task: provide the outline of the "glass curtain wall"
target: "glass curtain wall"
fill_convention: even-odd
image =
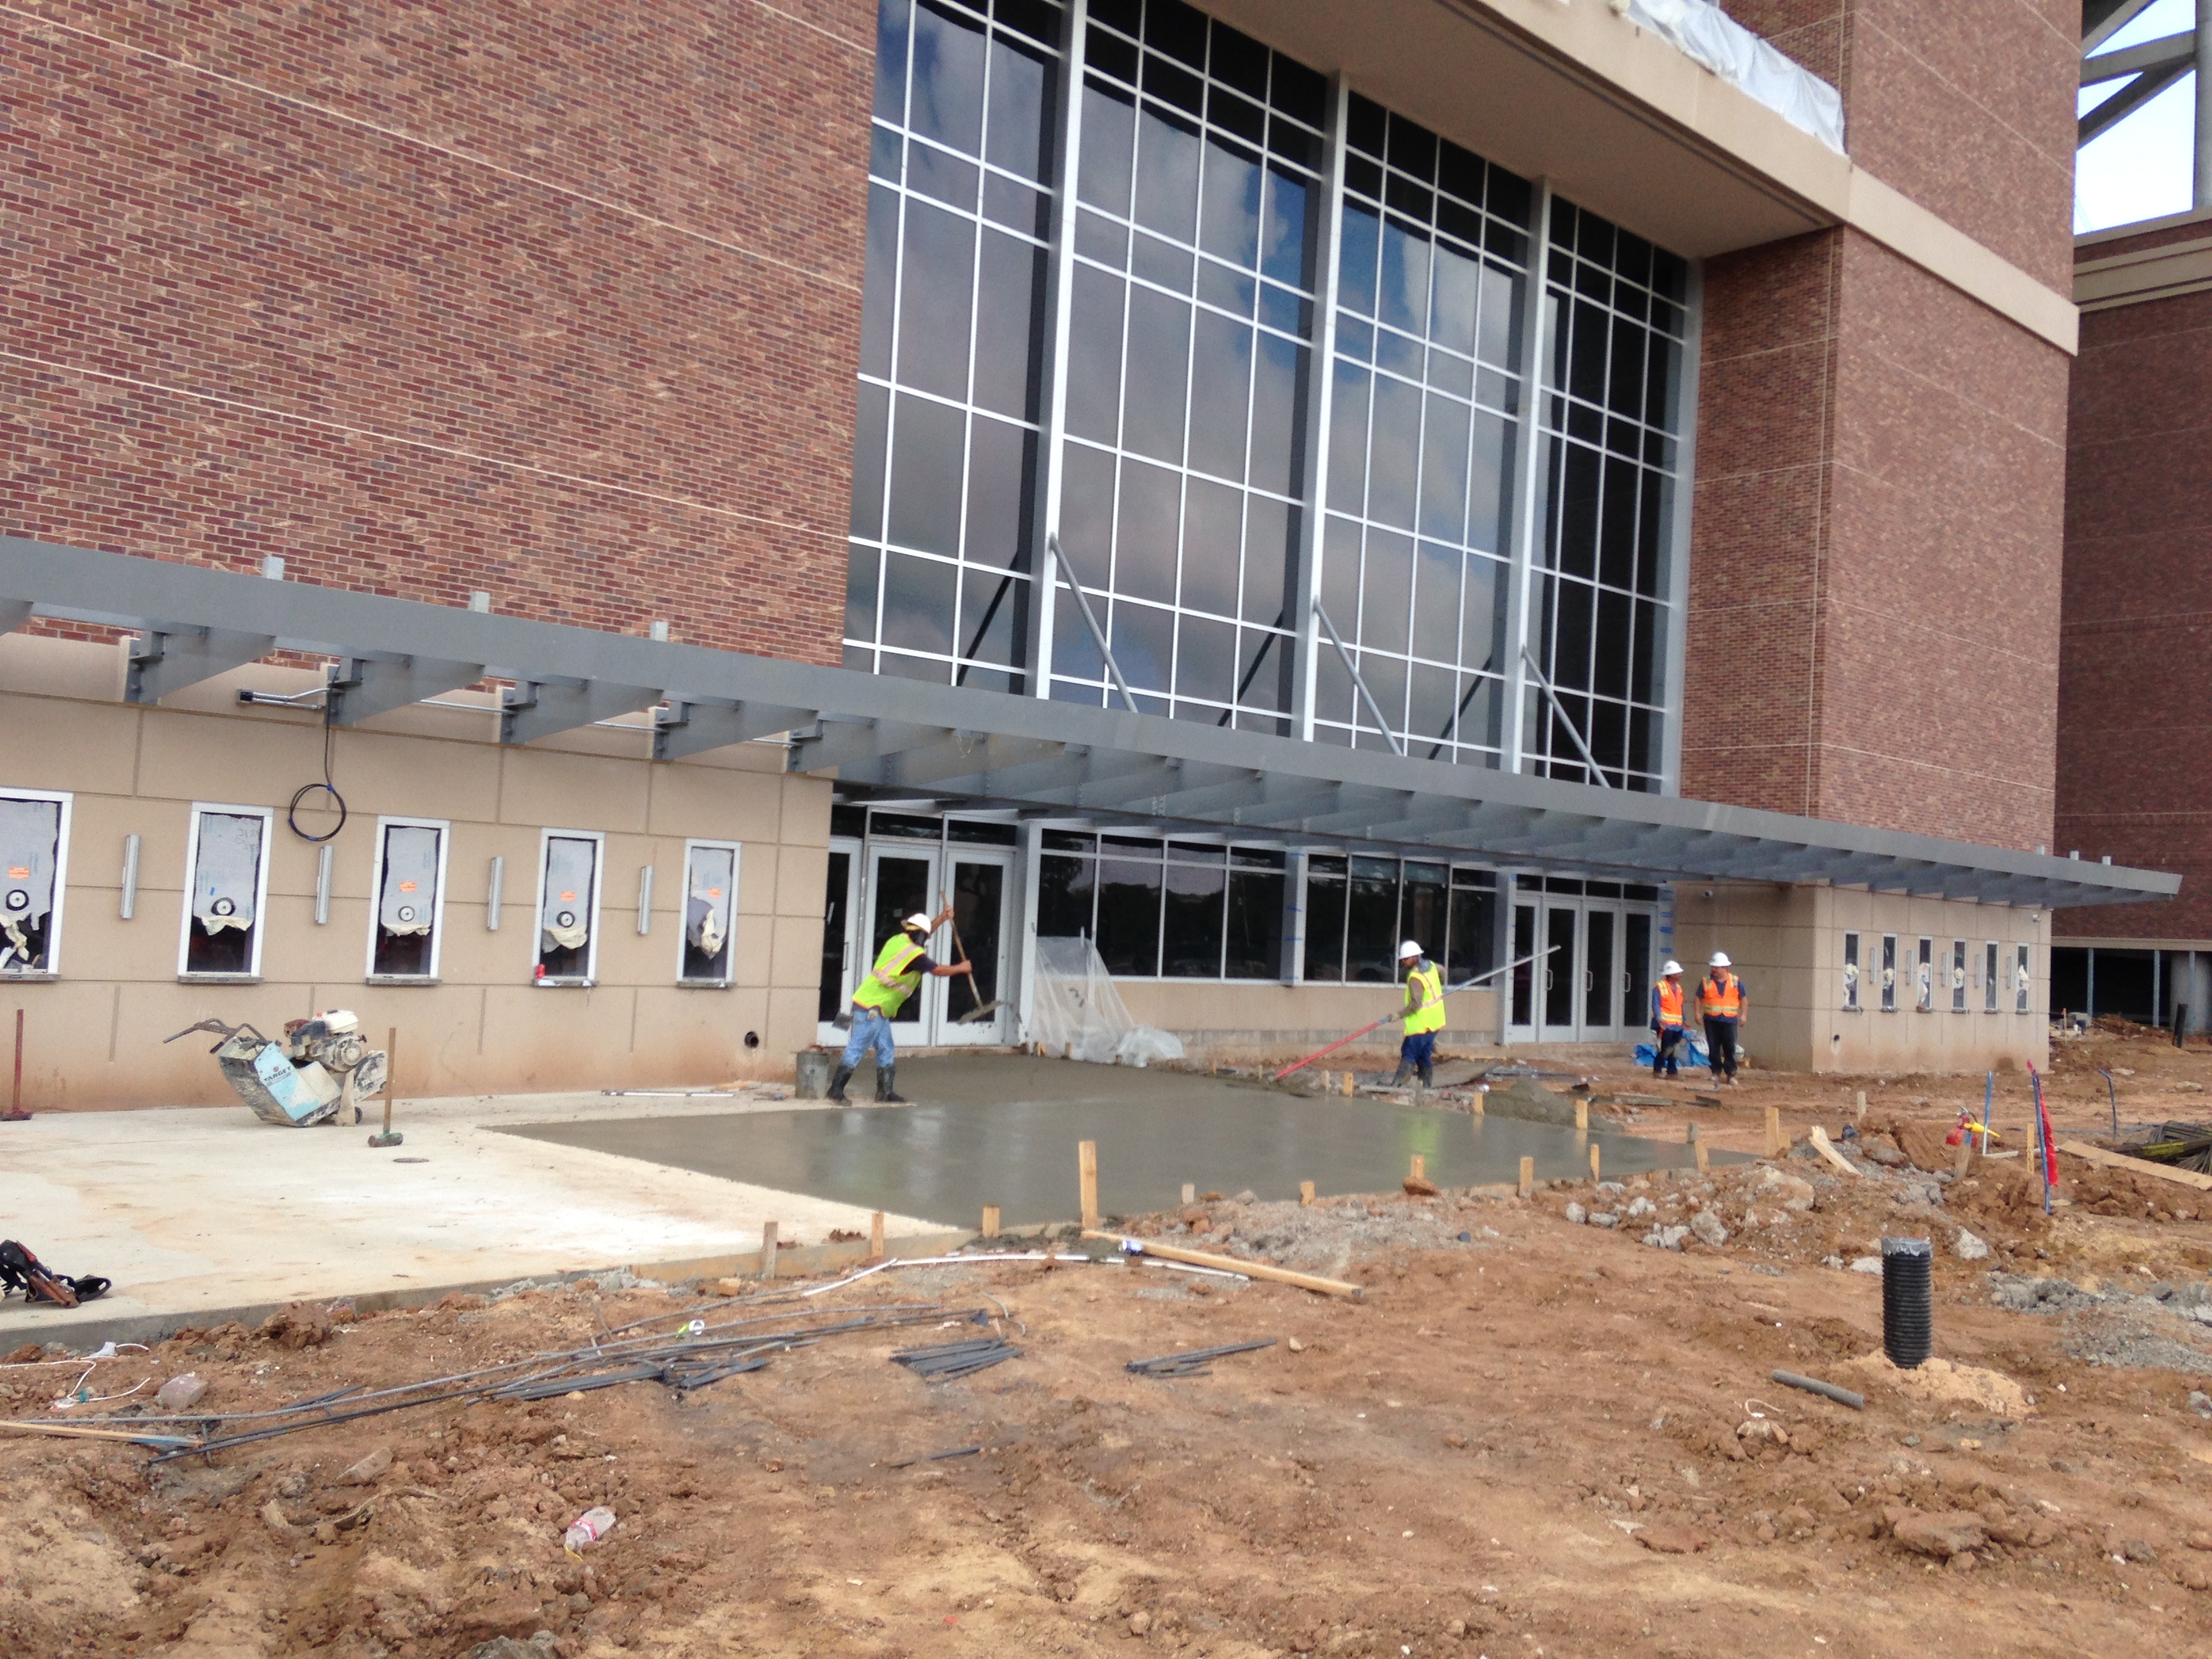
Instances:
[[[1406,939],[1419,943],[1431,960],[1446,964],[1450,982],[1459,983],[1494,966],[1498,878],[1491,871],[1395,859],[1312,855],[1307,860],[1302,978],[1308,982],[1391,982],[1398,978],[1396,946]]]
[[[1552,203],[1545,301],[1545,388],[1540,408],[1545,468],[1545,509],[1536,559],[1540,571],[1528,645],[1550,688],[1532,684],[1524,701],[1524,766],[1536,774],[1593,782],[1589,759],[1613,787],[1656,793],[1662,787],[1675,492],[1680,477],[1680,404],[1686,326],[1687,267],[1682,259],[1565,201]]]
[[[1358,95],[1348,99],[1321,602],[1376,706],[1413,756],[1498,764],[1510,586],[1516,420],[1522,403],[1521,340],[1531,194],[1528,182]],[[1326,630],[1316,649],[1314,737],[1323,741],[1391,748]]]
[[[880,0],[844,662],[848,665],[936,682],[1019,690],[1030,621],[1039,421],[1062,8],[1047,0]]]
[[[1116,662],[1144,711],[1279,732],[1291,708],[1295,555],[1307,482],[1303,446],[1314,313],[1314,250],[1328,88],[1322,77],[1174,0],[1091,0],[1081,92],[1060,520],[1061,576],[1090,589]],[[1109,697],[1106,669],[1072,593],[1054,605],[1053,696],[1098,704]]]
[[[1273,980],[1280,975],[1285,859],[1280,851],[1133,836],[1050,830],[1043,832],[1038,872],[1037,932],[1043,937],[1086,936],[1094,939],[1108,970],[1121,976]]]
[[[1690,282],[1686,262],[1324,78],[1176,0],[1090,0],[1079,16],[1052,0],[881,0],[846,642],[848,665],[932,680],[1119,704],[1071,585],[1079,582],[1143,710],[1456,762],[1655,791],[1664,788]],[[1064,550],[1046,630],[1033,588],[1048,527]],[[1300,628],[1310,592],[1346,648]],[[1049,374],[1064,382],[1064,429],[1039,405]],[[1341,205],[1324,190],[1330,143],[1341,142]],[[1039,524],[1049,480],[1058,489],[1056,525]],[[1316,314],[1325,287],[1337,295],[1334,322]],[[1063,65],[1066,41],[1080,34],[1083,64]],[[1326,458],[1304,451],[1325,429]]]

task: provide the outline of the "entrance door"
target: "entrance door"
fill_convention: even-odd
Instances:
[[[908,915],[919,912],[933,917],[938,909],[939,852],[934,848],[876,846],[868,852],[865,934],[854,953],[854,978],[871,970],[878,952]],[[892,1018],[896,1042],[901,1045],[932,1043],[943,981],[927,975]]]
[[[956,976],[934,982],[939,999],[936,1042],[949,1046],[1000,1045],[1008,1041],[1011,1021],[1004,1006],[994,1007],[1009,990],[1002,972],[1007,952],[1008,896],[1014,860],[1011,853],[973,851],[955,847],[946,855],[951,866],[952,928],[937,937],[938,960],[955,961],[963,948],[975,971],[970,977]]]
[[[1650,912],[1628,912],[1623,918],[1626,947],[1620,975],[1620,1023],[1623,1040],[1643,1041],[1650,1020],[1649,990],[1656,979],[1651,950],[1653,918]]]
[[[1572,1042],[1580,1037],[1578,1013],[1583,997],[1583,954],[1580,949],[1581,906],[1548,900],[1543,908],[1545,957],[1537,964],[1541,1023],[1538,1031],[1539,1041]]]
[[[817,1020],[817,1043],[842,1047],[847,1034],[831,1024],[848,1004],[857,981],[854,963],[860,952],[853,923],[857,912],[861,861],[860,842],[839,839],[831,841],[828,858]]]
[[[1508,972],[1510,1005],[1506,1024],[1509,1038],[1533,1042],[1535,1036],[1535,1008],[1542,962],[1528,960],[1535,954],[1536,908],[1534,903],[1516,902],[1512,906],[1510,940],[1508,961],[1514,964]]]

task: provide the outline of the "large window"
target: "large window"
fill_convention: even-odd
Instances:
[[[1304,443],[1326,85],[1320,76],[1173,0],[1092,0],[1085,53],[1060,537],[1067,559],[1061,576],[1091,589],[1116,661],[1144,710],[1276,732],[1290,708],[1295,556],[1307,483]],[[1054,602],[1054,696],[1097,703],[1108,697],[1106,671],[1072,592]]]
[[[1530,769],[1553,776],[1592,781],[1584,749],[1612,786],[1656,792],[1662,783],[1675,489],[1680,475],[1680,398],[1687,325],[1686,262],[1602,219],[1556,198],[1552,204],[1545,302],[1545,389],[1539,407],[1546,465],[1536,605],[1528,646],[1550,689],[1533,683],[1524,700],[1524,743]]]
[[[1047,831],[1039,860],[1037,930],[1043,936],[1092,938],[1109,971],[1121,976],[1274,980],[1279,975],[1285,860],[1280,852],[1144,837]]]
[[[726,987],[732,981],[732,941],[740,848],[735,842],[692,840],[686,842],[684,920],[679,945],[678,983],[695,986]]]
[[[1505,661],[1515,421],[1524,395],[1518,371],[1530,196],[1528,183],[1357,95],[1349,100],[1321,598],[1329,622],[1352,652],[1369,697],[1415,756],[1497,764]],[[1316,659],[1315,736],[1327,741],[1390,747],[1333,643],[1322,644]]]
[[[1446,963],[1450,983],[1460,983],[1495,966],[1496,877],[1492,872],[1413,860],[1313,855],[1307,860],[1303,978],[1312,982],[1390,982],[1398,978],[1396,949],[1407,939],[1420,944],[1430,958]]]
[[[543,833],[538,906],[539,924],[533,982],[542,986],[589,986],[595,982],[599,898],[603,874],[604,836],[597,832],[547,830]]]
[[[1030,612],[1052,153],[1062,10],[1047,0],[881,1],[844,656],[847,665],[942,683],[1018,690]]]
[[[71,799],[68,794],[19,791],[0,793],[0,975],[21,976],[58,972]]]
[[[429,981],[439,975],[445,871],[449,826],[443,822],[388,817],[379,819],[372,901],[368,974],[372,977]]]

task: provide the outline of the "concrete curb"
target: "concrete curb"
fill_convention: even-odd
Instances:
[[[91,1351],[106,1341],[155,1344],[186,1328],[212,1329],[234,1322],[252,1329],[283,1308],[305,1302],[325,1306],[349,1301],[363,1315],[428,1306],[453,1293],[485,1295],[522,1279],[566,1284],[622,1271],[672,1285],[720,1278],[757,1279],[763,1268],[761,1250],[727,1255],[571,1269],[541,1274],[509,1274],[488,1279],[191,1310],[119,1315],[112,1320],[85,1319],[21,1323],[0,1318],[0,1352],[29,1342],[62,1344],[79,1352]],[[802,1246],[777,1251],[778,1277],[811,1276],[856,1267],[868,1257],[865,1241]],[[924,1256],[945,1254],[975,1237],[969,1230],[948,1230],[885,1240],[888,1255]]]

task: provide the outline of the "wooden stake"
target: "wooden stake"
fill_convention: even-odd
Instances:
[[[1341,1093],[1347,1097],[1355,1095],[1356,1083],[1355,1073],[1348,1070],[1342,1074],[1341,1082]]]
[[[1575,1127],[1577,1131],[1586,1133],[1589,1126],[1588,1122],[1589,1103],[1586,1098],[1577,1097],[1575,1101]]]
[[[1709,1157],[1707,1146],[1701,1139],[1692,1143],[1696,1168],[1698,1174],[1703,1175],[1709,1173]]]
[[[1779,1156],[1786,1148],[1787,1143],[1784,1137],[1778,1107],[1770,1106],[1765,1109],[1765,1151],[1768,1157]]]
[[[1962,1178],[1966,1176],[1975,1155],[1975,1146],[1973,1135],[1970,1133],[1963,1135],[1954,1158],[1954,1177]]]
[[[764,1279],[774,1279],[777,1275],[777,1257],[779,1248],[779,1223],[771,1219],[763,1224],[762,1245],[760,1277]]]
[[[1195,1202],[1195,1190],[1194,1183],[1186,1182],[1182,1184],[1182,1202],[1188,1206]]]
[[[1000,1236],[1000,1207],[994,1205],[985,1205],[981,1210],[981,1233],[983,1237],[994,1239]]]
[[[2212,1176],[2172,1167],[2113,1152],[2077,1140],[2059,1144],[2056,1149],[2096,1165],[2189,1187],[2203,1192],[2212,1192]]]
[[[1486,1103],[1488,1089],[1486,1085],[1478,1086],[1470,1097],[1470,1110],[1472,1116],[1486,1116]]]
[[[1861,1122],[1864,1121],[1867,1113],[1867,1097],[1865,1090],[1858,1090],[1856,1094],[1855,1109],[1856,1120]]]
[[[1693,1119],[1686,1124],[1686,1142],[1689,1144],[1698,1143],[1701,1138],[1699,1126]]]
[[[1524,1199],[1533,1195],[1534,1176],[1534,1161],[1533,1157],[1524,1157],[1520,1159],[1518,1188],[1519,1195]]]
[[[1425,1159],[1424,1154],[1414,1153],[1411,1155],[1409,1174],[1411,1177],[1418,1179],[1425,1179]]]
[[[1594,1142],[1589,1147],[1589,1163],[1591,1179],[1595,1182],[1601,1179],[1601,1146]]]
[[[1364,1288],[1354,1284],[1291,1271],[1266,1262],[1196,1251],[1150,1239],[1133,1239],[1095,1230],[1085,1230],[1083,1237],[1138,1247],[1134,1252],[1164,1260],[1219,1269],[1253,1278],[1288,1284],[1321,1293],[1362,1299]]]
[[[1316,1201],[1316,1189],[1315,1183],[1309,1180],[1300,1182],[1300,1201],[1302,1206],[1311,1206]]]
[[[872,1214],[869,1253],[872,1259],[881,1260],[886,1255],[885,1237],[885,1216],[884,1212],[876,1212]]]
[[[1079,1170],[1080,1217],[1084,1228],[1095,1228],[1098,1223],[1097,1146],[1095,1141],[1085,1140],[1079,1144]]]
[[[1321,1091],[1325,1094],[1334,1092],[1336,1087],[1335,1074],[1331,1070],[1322,1069],[1320,1073],[1320,1082]]]

